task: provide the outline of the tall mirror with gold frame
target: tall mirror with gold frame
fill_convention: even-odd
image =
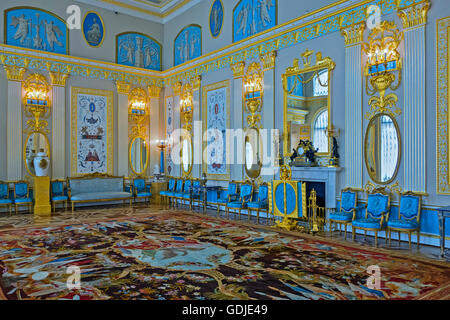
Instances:
[[[149,152],[148,145],[145,138],[146,137],[139,136],[132,138],[131,144],[129,150],[129,160],[131,169],[133,173],[139,176],[144,175],[147,170],[149,163]]]
[[[335,67],[335,63],[328,57],[322,58],[322,53],[317,51],[315,65],[311,62],[314,51],[307,50],[302,54],[303,66],[300,67],[299,59],[295,59],[292,67],[287,68],[285,73],[282,76],[284,96],[284,100],[283,151],[284,157],[288,157],[297,152],[298,158],[303,157],[306,150],[305,146],[309,146],[316,151],[316,155],[326,157],[331,157],[332,153],[332,146],[331,139],[329,134],[332,129],[330,95],[332,71]]]

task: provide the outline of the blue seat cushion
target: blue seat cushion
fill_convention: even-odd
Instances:
[[[174,195],[174,197],[181,198],[183,198],[184,193],[182,192],[175,192]]]
[[[148,192],[140,192],[139,194],[138,192],[136,196],[139,197],[151,197],[152,195],[152,193]]]
[[[50,199],[53,201],[66,201],[68,200],[68,196],[55,196]]]
[[[12,204],[12,200],[8,199],[0,199],[0,204]]]
[[[368,218],[367,219],[363,218],[364,219],[357,219],[352,222],[352,225],[356,227],[366,228],[375,229],[380,229],[380,220],[376,219]]]
[[[123,199],[130,198],[133,196],[129,193],[123,192],[90,192],[88,193],[79,193],[71,196],[70,200],[73,201],[83,201],[102,200],[106,200],[119,199],[117,200]]]
[[[261,201],[263,202],[251,202],[247,203],[247,207],[249,208],[256,209],[264,209],[268,208],[268,203],[265,201]]]
[[[225,204],[229,201],[228,200],[227,198],[219,198],[218,200],[217,198],[217,203],[220,203]]]
[[[414,221],[401,220],[397,219],[393,219],[387,222],[388,227],[390,227],[398,229],[406,229],[408,230],[413,229],[417,229],[419,225],[418,225],[417,221],[413,220]]]
[[[183,194],[182,198],[186,199],[190,199],[190,193],[183,193]]]
[[[20,199],[16,199],[15,198],[14,203],[32,203],[32,199],[30,198],[18,198]]]
[[[166,196],[171,192],[169,191],[160,191],[159,195],[160,194],[162,196]]]
[[[232,208],[245,208],[247,207],[247,203],[246,202],[243,206],[242,203],[243,202],[229,202],[228,204],[227,202],[227,207]]]
[[[345,212],[344,211],[340,212],[330,213],[329,218],[331,220],[342,221],[347,222],[351,221],[353,217],[353,213],[351,212]]]

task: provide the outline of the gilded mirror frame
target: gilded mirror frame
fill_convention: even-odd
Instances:
[[[139,136],[134,136],[131,140],[129,147],[129,163],[131,171],[137,176],[144,176],[148,168],[150,160],[150,152],[148,143],[146,142],[146,138],[143,136],[137,135]],[[146,163],[141,173],[137,172],[133,165],[132,158],[132,148],[135,141],[140,138],[145,142],[146,154]]]
[[[193,149],[193,145],[192,138],[190,132],[182,137],[181,150],[180,149],[181,162],[181,166],[182,172],[185,177],[190,175],[193,169],[193,156],[194,152]],[[188,164],[189,168],[186,172],[186,170],[184,170],[184,159],[183,155],[184,145],[184,141],[185,141],[187,140],[190,147],[191,152],[190,153],[189,162]]]
[[[29,139],[33,134],[40,134],[45,137],[45,139],[47,146],[47,155],[49,159],[50,164],[49,165],[50,167],[52,157],[51,156],[51,147],[49,139],[46,133],[42,131],[38,130],[33,130],[35,131],[30,131],[27,135],[25,139],[25,143],[23,145],[23,160],[25,168],[28,173],[31,177],[36,177],[35,173],[33,174],[28,166],[27,162],[27,158],[26,151]]]
[[[260,131],[258,127],[250,127],[245,130],[244,137],[244,144],[243,148],[244,156],[244,170],[247,176],[251,179],[256,179],[260,177],[263,166],[262,159],[261,159],[264,151],[263,148],[263,140]],[[246,145],[250,130],[254,130],[258,133],[257,134],[256,140],[257,138],[259,148],[257,148],[257,154],[260,156],[256,158],[257,163],[252,164],[252,169],[248,169],[247,166],[247,154]],[[257,170],[256,168],[257,174],[252,175],[253,167],[254,166],[259,166]],[[252,146],[252,151],[254,151],[255,146],[251,143],[256,141],[249,141],[249,142]]]
[[[396,178],[400,167],[402,154],[401,132],[398,124],[395,118],[391,115],[387,113],[378,113],[373,116],[370,120],[365,132],[364,147],[364,157],[366,169],[369,176],[371,180],[380,185],[388,185],[392,183]],[[394,125],[396,131],[398,142],[398,156],[394,173],[390,179],[384,182],[376,178],[376,172],[374,173],[369,170],[367,155],[367,147],[369,131],[371,125],[373,121],[383,116],[388,116],[392,121]]]
[[[288,67],[282,76],[283,92],[283,157],[289,157],[293,154],[290,149],[290,126],[288,123],[288,100],[287,79],[292,76],[327,69],[328,73],[328,88],[327,105],[326,107],[328,111],[328,130],[333,129],[331,108],[332,80],[332,72],[335,68],[335,62],[329,57],[322,58],[321,52],[316,52],[316,64],[311,64],[311,55],[315,52],[307,49],[304,53],[301,54],[303,62],[303,67],[300,67],[298,58],[294,59],[292,67]],[[330,157],[332,153],[332,139],[327,131],[328,141],[328,151],[325,153],[317,153],[318,156]],[[310,134],[313,134],[312,130]],[[313,124],[311,124],[312,129]]]

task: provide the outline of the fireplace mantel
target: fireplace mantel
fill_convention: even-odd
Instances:
[[[325,182],[326,198],[326,207],[330,209],[336,208],[336,197],[338,192],[338,174],[343,168],[327,167],[292,167],[292,180],[308,181],[315,182]]]

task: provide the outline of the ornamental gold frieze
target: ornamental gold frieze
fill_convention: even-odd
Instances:
[[[399,17],[402,22],[403,28],[407,29],[408,28],[412,28],[421,25],[426,24],[427,20],[427,14],[430,7],[430,4],[428,0],[423,0],[418,3],[414,3],[414,4],[403,7],[399,6],[397,7]]]

